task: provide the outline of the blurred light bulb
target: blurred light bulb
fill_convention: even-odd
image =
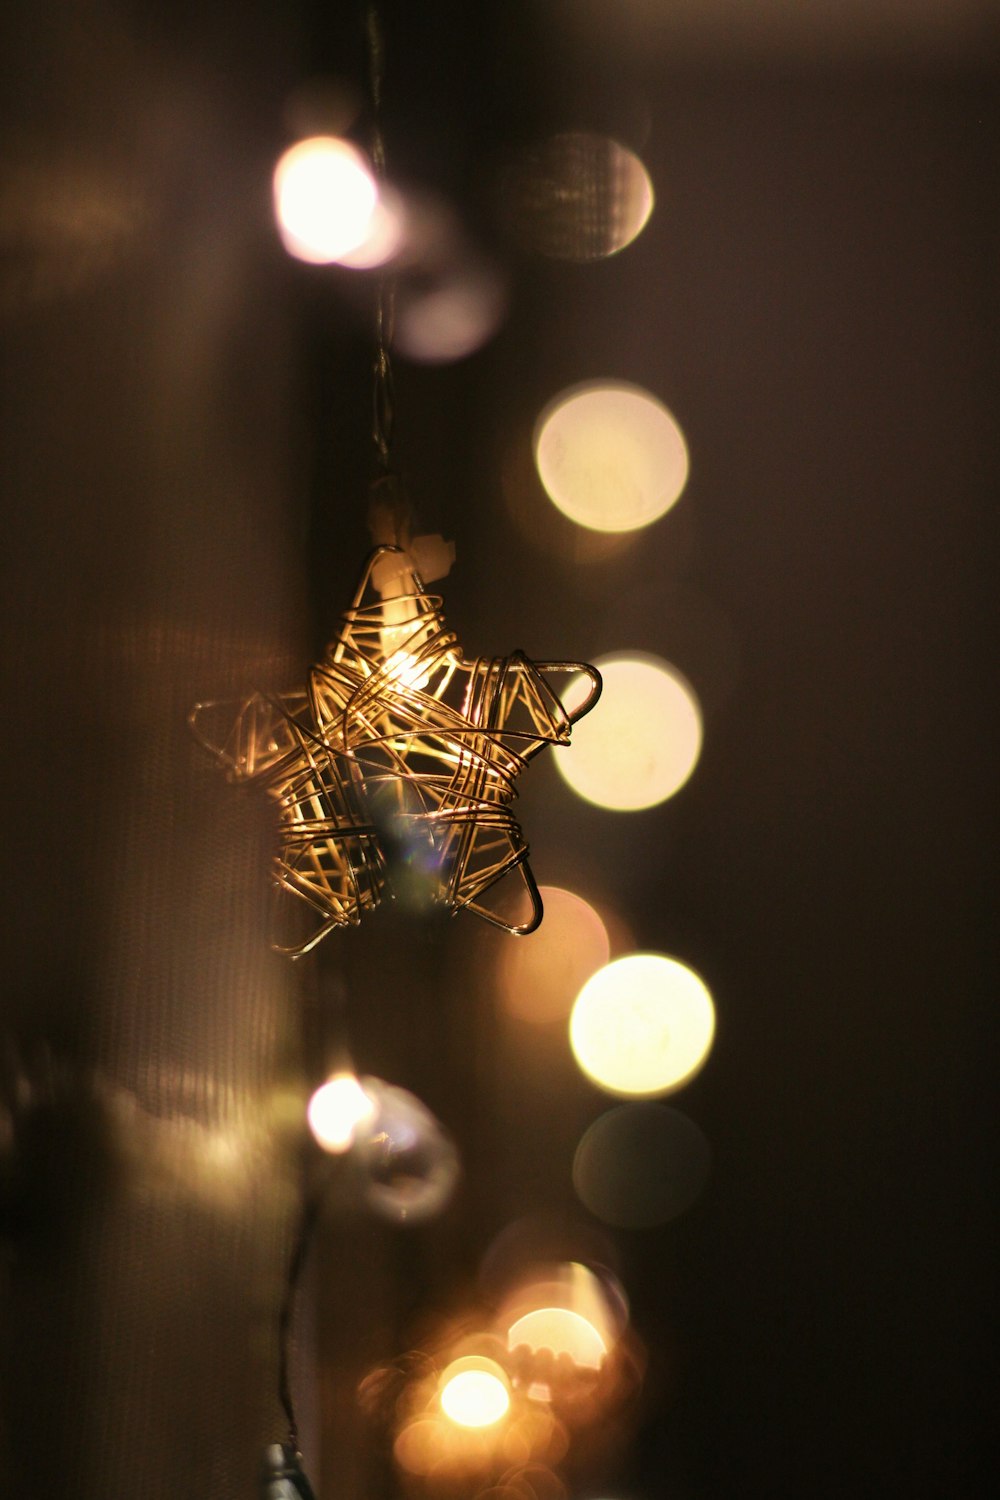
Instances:
[[[680,1088],[700,1069],[712,1044],[716,1017],[711,995],[697,973],[675,959],[655,954],[634,954],[611,962],[588,980],[577,999],[570,1020],[571,1048],[582,1071],[601,1088],[618,1095],[647,1096],[664,1094]]]
[[[334,1076],[314,1092],[307,1109],[307,1118],[314,1137],[323,1149],[332,1153],[342,1153],[348,1150],[354,1142],[357,1126],[374,1115],[375,1106],[353,1074],[343,1073]]]
[[[595,663],[603,682],[602,696],[591,713],[574,726],[571,744],[556,753],[556,768],[574,791],[585,800],[616,811],[634,811],[654,806],[675,794],[688,780],[697,762],[702,745],[702,722],[698,701],[691,686],[677,670],[658,658],[635,653],[604,657]],[[570,710],[587,689],[586,678],[572,682],[563,699]]]
[[[355,1156],[363,1175],[365,1196],[369,1205],[382,1216],[398,1223],[418,1222],[438,1213],[448,1202],[460,1176],[460,1162],[454,1143],[428,1108],[412,1093],[367,1076],[363,1081],[364,1091],[374,1107],[364,1126],[355,1132]]]
[[[624,383],[607,381],[574,388],[557,396],[538,418],[534,442],[535,460],[541,482],[554,505],[575,523],[597,531],[616,532],[637,530],[660,518],[676,501],[685,487],[689,470],[687,446],[678,424],[666,407],[643,389]]]
[[[494,1425],[506,1415],[510,1405],[509,1383],[503,1369],[496,1362],[480,1356],[469,1356],[455,1361],[444,1370],[441,1379],[440,1404],[446,1415],[459,1426],[470,1428],[481,1428]]]
[[[378,186],[362,154],[347,141],[320,135],[297,143],[282,155],[274,172],[274,202],[279,231],[286,249],[297,258],[314,264],[341,263],[370,267],[390,257],[396,247],[386,219],[392,216],[380,198]]]

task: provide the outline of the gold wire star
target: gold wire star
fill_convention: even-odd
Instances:
[[[196,704],[188,719],[198,739],[225,767],[229,781],[262,785],[279,806],[279,847],[274,864],[275,884],[310,905],[320,922],[303,942],[278,949],[294,957],[307,953],[334,928],[355,924],[386,895],[470,911],[516,935],[533,931],[542,919],[541,898],[527,862],[528,847],[512,812],[516,776],[546,744],[567,744],[572,724],[597,703],[601,678],[592,666],[574,662],[532,662],[519,652],[500,658],[466,660],[443,619],[441,597],[426,592],[410,556],[399,547],[381,546],[370,555],[341,628],[309,675],[307,688],[279,695],[254,692],[240,704]],[[513,874],[531,905],[524,921],[507,921],[486,893]],[[546,679],[582,679],[586,690],[577,706],[566,708]]]

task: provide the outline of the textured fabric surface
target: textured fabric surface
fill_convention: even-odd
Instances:
[[[38,1500],[129,1494],[143,1500],[198,1494],[224,1500],[253,1494],[260,1449],[281,1432],[276,1402],[274,1330],[294,1195],[279,1107],[297,1068],[295,978],[269,954],[262,882],[270,836],[265,809],[224,796],[185,728],[186,709],[197,696],[286,670],[296,615],[290,571],[286,310],[259,295],[271,248],[264,228],[228,212],[227,194],[258,168],[252,116],[281,72],[281,34],[233,40],[240,66],[210,87],[198,76],[224,56],[209,22],[158,33],[155,9],[94,3],[65,9],[52,26],[19,5],[4,44],[3,444],[4,836],[3,1134],[18,1153],[3,1182],[11,1210],[2,1245],[0,1493]]]

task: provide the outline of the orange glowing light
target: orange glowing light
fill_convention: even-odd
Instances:
[[[578,1262],[565,1262],[549,1267],[546,1276],[522,1283],[507,1299],[500,1316],[500,1326],[505,1329],[509,1353],[525,1350],[529,1356],[550,1355],[554,1360],[564,1359],[580,1370],[599,1370],[623,1331],[628,1318],[626,1298],[612,1277],[604,1272],[605,1279]],[[524,1368],[533,1380],[537,1372],[530,1363]]]
[[[555,1356],[566,1355],[576,1366],[598,1370],[603,1363],[607,1353],[606,1345],[595,1327],[581,1314],[562,1307],[542,1307],[526,1314],[514,1322],[508,1331],[509,1346],[512,1350],[524,1344],[533,1352],[548,1350]]]
[[[499,986],[506,1009],[520,1020],[541,1024],[565,1020],[583,983],[608,960],[610,949],[608,932],[599,914],[583,898],[559,887],[540,887],[545,913],[543,924],[529,939],[503,948],[499,960]]]
[[[507,1414],[510,1406],[510,1388],[505,1372],[496,1362],[480,1356],[468,1356],[455,1361],[446,1368],[441,1377],[440,1388],[440,1405],[446,1416],[457,1425],[464,1428],[479,1429],[493,1426]]]
[[[377,183],[362,154],[351,143],[335,137],[319,136],[301,141],[284,153],[275,168],[273,187],[277,224],[285,247],[294,257],[315,264],[341,263],[361,267],[377,265],[390,258],[398,247],[400,232],[398,213],[380,194]]]
[[[621,382],[594,383],[564,391],[543,411],[537,423],[534,446],[536,466],[543,486],[555,506],[578,525],[604,532],[634,531],[657,520],[677,501],[688,479],[689,461],[685,439],[674,417],[663,404],[643,389]]]

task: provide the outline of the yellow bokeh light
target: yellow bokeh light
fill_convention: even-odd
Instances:
[[[370,169],[361,153],[351,143],[334,137],[318,136],[300,142],[282,154],[274,173],[274,202],[279,231],[287,251],[297,258],[317,265],[337,262],[361,268],[383,263],[398,249],[399,229],[396,212],[384,201]]]
[[[333,1153],[344,1153],[353,1145],[358,1125],[375,1115],[375,1106],[355,1076],[347,1072],[334,1076],[314,1092],[307,1108],[308,1121],[314,1137],[324,1150]]]
[[[678,424],[666,407],[644,390],[626,383],[591,383],[562,393],[544,410],[537,423],[534,443],[535,461],[542,484],[555,506],[577,524],[602,532],[634,531],[655,521],[673,505],[684,489],[690,469],[686,444]]]
[[[699,975],[675,959],[655,954],[633,954],[609,963],[586,983],[577,999],[570,1020],[570,1040],[574,1055],[583,1072],[606,1092],[626,1096],[657,1096],[680,1088],[700,1069],[711,1047],[716,1022],[712,997]]]
[[[478,1356],[469,1356],[455,1361],[444,1370],[440,1384],[440,1404],[446,1416],[461,1427],[478,1429],[494,1425],[507,1414],[510,1404],[510,1390],[507,1378],[501,1366],[494,1361]]]
[[[548,1349],[556,1356],[565,1355],[576,1365],[583,1368],[599,1369],[608,1353],[603,1340],[591,1322],[581,1314],[569,1309],[557,1307],[543,1307],[526,1314],[511,1325],[508,1334],[509,1347],[513,1350],[524,1344],[533,1352]]]
[[[556,753],[556,767],[573,790],[586,801],[617,811],[634,811],[654,806],[675,794],[687,781],[697,763],[702,743],[702,714],[692,687],[676,669],[656,658],[637,654],[608,656],[595,663],[603,682],[602,696],[591,713],[574,726],[572,744]],[[585,683],[572,683],[564,698],[571,708],[577,692],[584,692]]]
[[[610,949],[608,933],[600,916],[585,900],[559,887],[541,886],[540,890],[546,915],[539,929],[521,942],[506,944],[499,957],[499,985],[506,1010],[519,1019],[539,1024],[565,1020],[584,981],[608,960]]]

